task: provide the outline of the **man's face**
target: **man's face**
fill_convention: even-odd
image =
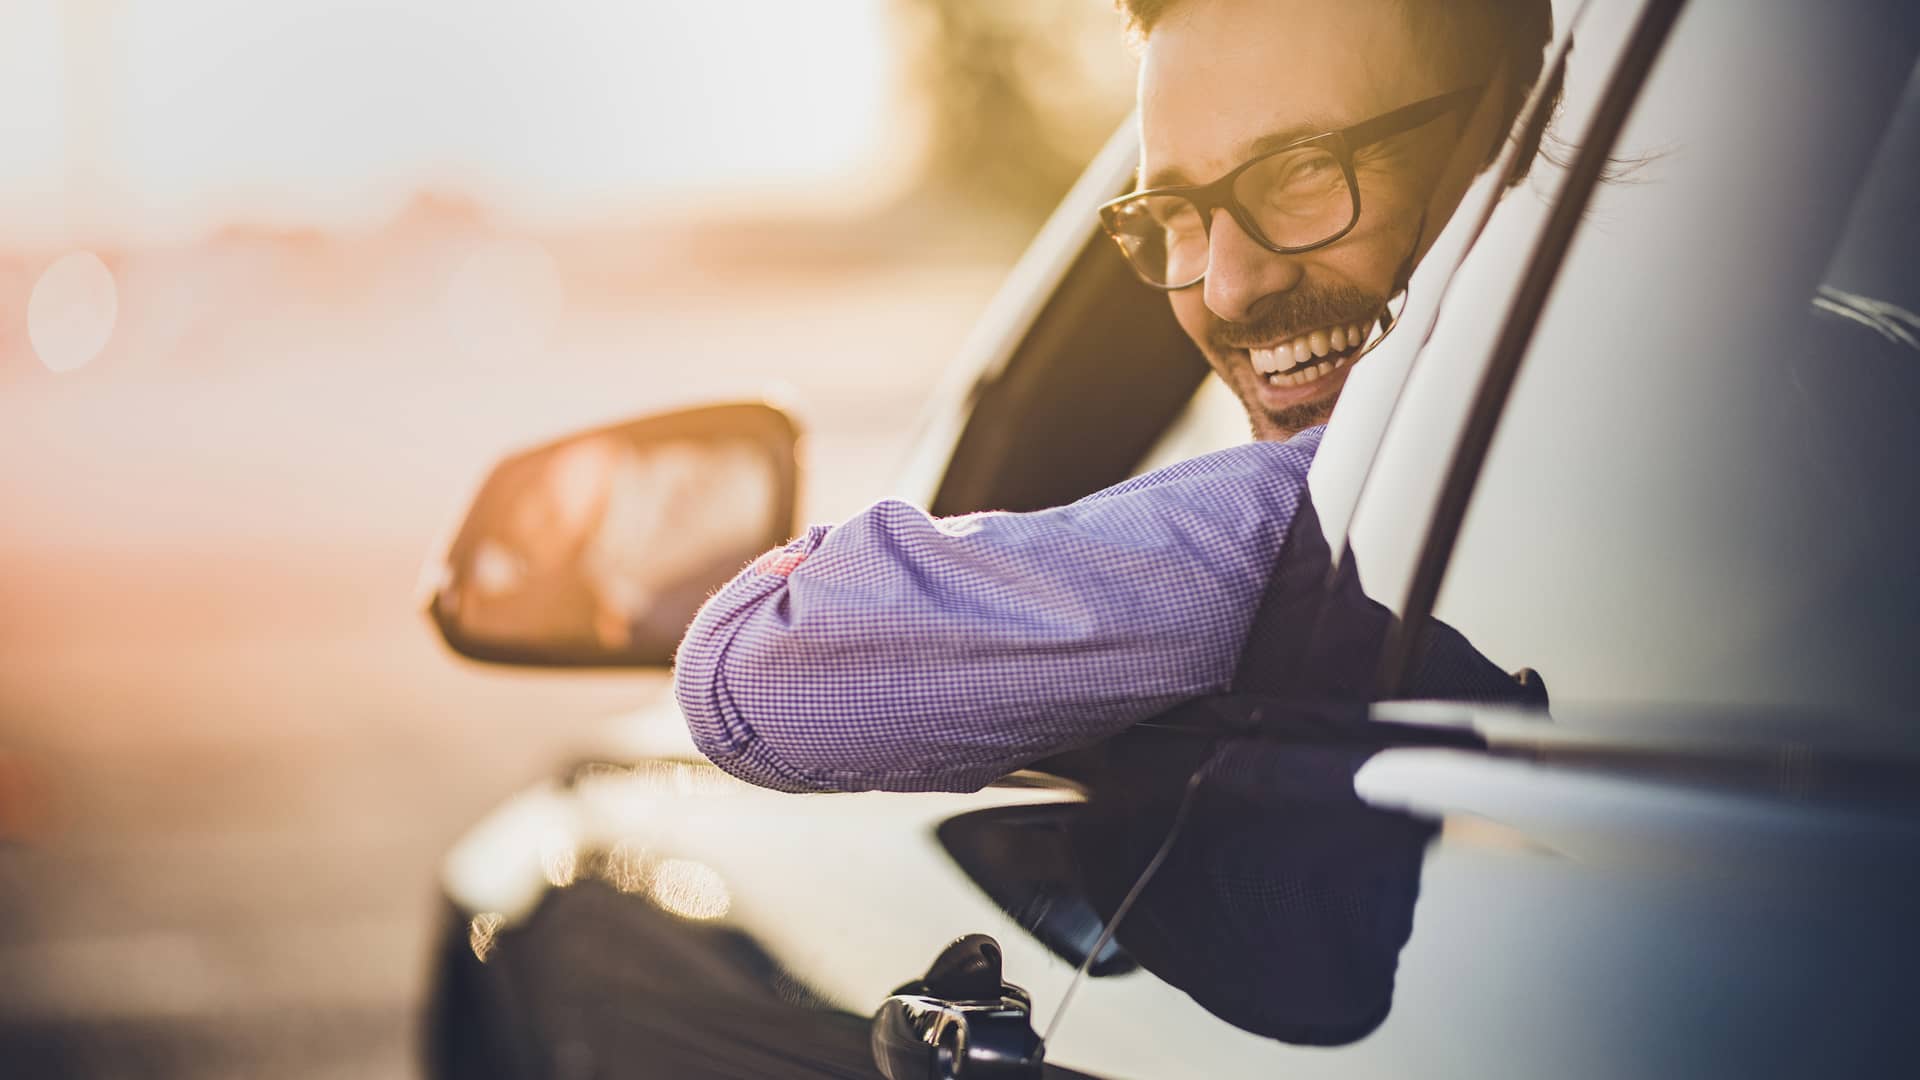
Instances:
[[[1189,0],[1154,27],[1147,41],[1138,82],[1145,186],[1211,181],[1252,156],[1262,140],[1309,136],[1340,128],[1453,89],[1418,51],[1393,0]],[[1281,439],[1326,419],[1352,368],[1348,363],[1313,377],[1270,381],[1261,369],[1292,367],[1295,341],[1322,355],[1338,354],[1333,342],[1376,324],[1392,292],[1396,273],[1422,235],[1421,220],[1439,169],[1460,132],[1461,116],[1447,117],[1354,154],[1361,212],[1353,231],[1329,246],[1296,255],[1277,255],[1254,242],[1224,210],[1213,215],[1206,276],[1201,283],[1169,294],[1178,321],[1246,407],[1258,439]],[[1423,231],[1428,241],[1445,221],[1435,215]]]

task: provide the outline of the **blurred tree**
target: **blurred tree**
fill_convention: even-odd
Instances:
[[[1046,214],[1130,108],[1133,70],[1119,17],[1110,0],[893,0],[907,48],[907,79],[919,97],[928,137],[918,186],[920,195],[1027,224]]]

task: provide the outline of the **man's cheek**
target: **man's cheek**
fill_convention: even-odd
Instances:
[[[1410,220],[1417,218],[1421,197],[1401,175],[1387,176],[1377,175],[1360,179],[1360,214],[1351,235],[1404,228]]]
[[[1326,251],[1319,267],[1319,280],[1350,285],[1372,295],[1383,296],[1390,290],[1396,271],[1412,243],[1417,228],[1418,214],[1396,216],[1393,220],[1377,221],[1363,231],[1358,227]]]

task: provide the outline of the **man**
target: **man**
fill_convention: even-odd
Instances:
[[[1270,623],[1269,581],[1305,497],[1307,470],[1346,377],[1388,325],[1387,305],[1502,140],[1539,69],[1551,18],[1540,0],[1121,0],[1142,47],[1139,84],[1143,190],[1103,208],[1104,223],[1143,280],[1167,291],[1179,322],[1247,409],[1255,442],[1154,472],[1051,511],[978,514],[939,522],[900,501],[883,501],[836,527],[815,526],[786,547],[762,557],[713,597],[688,629],[676,663],[675,690],[697,745],[726,771],[783,790],[972,790],[1044,755],[1097,741],[1183,701],[1229,690],[1257,615]]]

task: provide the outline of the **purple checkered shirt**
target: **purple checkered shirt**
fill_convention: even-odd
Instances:
[[[1264,590],[1306,488],[1307,472],[1324,430],[1316,426],[1283,443],[1259,442],[1227,449],[1140,476],[1058,508],[1026,513],[989,512],[939,520],[897,499],[879,502],[836,527],[814,526],[789,544],[758,559],[705,603],[680,645],[674,691],[698,748],[725,771],[757,785],[788,791],[973,790],[1048,754],[1098,741],[1188,699],[1227,690]]]

